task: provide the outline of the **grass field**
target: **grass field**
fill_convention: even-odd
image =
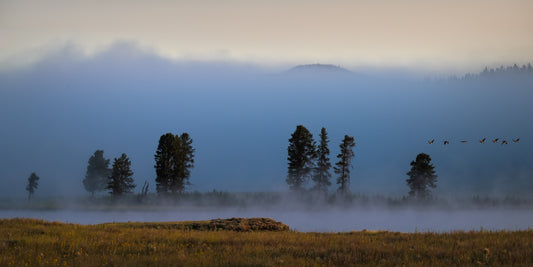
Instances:
[[[242,266],[336,266],[357,265],[426,266],[481,265],[533,266],[533,230],[521,231],[485,231],[442,233],[405,233],[364,231],[343,233],[305,233],[292,231],[285,225],[269,219],[236,219],[193,222],[139,223],[116,223],[93,225],[68,224],[31,219],[0,219],[0,266],[140,266],[215,266],[219,265]]]

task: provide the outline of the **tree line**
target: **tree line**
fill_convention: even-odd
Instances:
[[[298,125],[289,140],[288,151],[288,171],[286,182],[292,191],[303,192],[307,183],[312,180],[314,184],[309,190],[327,194],[330,185],[332,176],[330,172],[332,165],[329,158],[330,152],[328,145],[330,141],[326,129],[322,126],[317,144],[309,130],[302,125]],[[174,195],[183,193],[190,182],[191,170],[194,166],[194,154],[193,141],[187,132],[177,135],[166,133],[160,137],[157,149],[154,156],[156,177],[155,176],[156,190],[159,195]],[[131,161],[124,152],[119,158],[115,158],[110,168],[110,160],[105,158],[103,150],[96,150],[89,159],[85,177],[82,182],[85,190],[93,195],[98,192],[107,191],[114,196],[119,196],[131,193],[136,186],[131,168]],[[428,199],[431,195],[430,189],[436,187],[437,177],[429,155],[421,153],[410,164],[412,169],[406,174],[410,177],[406,181],[409,188],[409,197],[421,199]],[[337,176],[336,182],[339,186],[337,190],[339,194],[349,193],[350,183],[350,172],[353,167],[352,162],[354,155],[353,149],[356,144],[353,136],[345,135],[339,145],[340,153],[335,156],[338,160],[333,168],[334,172]],[[38,186],[39,177],[33,172],[28,179],[27,190],[29,200]],[[148,191],[148,183],[146,180],[140,193],[146,195]]]
[[[155,161],[156,183],[156,189],[159,194],[178,194],[183,192],[189,183],[190,174],[191,170],[194,166],[194,149],[192,146],[192,140],[188,134],[184,133],[179,136],[168,132],[160,137],[158,146],[154,157]],[[136,186],[132,177],[131,162],[124,152],[120,158],[115,158],[111,169],[109,166],[110,161],[103,156],[104,150],[96,150],[89,160],[86,175],[83,181],[84,188],[94,196],[95,192],[107,191],[114,196],[118,196],[130,193]],[[148,184],[146,181],[141,192],[146,194],[148,190]]]
[[[320,139],[317,145],[308,129],[301,125],[298,125],[289,140],[288,153],[288,173],[286,181],[292,191],[303,191],[305,183],[312,179],[314,186],[310,189],[325,193],[328,193],[328,188],[331,184],[330,180],[331,176],[330,172],[331,166],[329,157],[330,151],[328,147],[329,140],[326,129],[322,127],[319,137]],[[409,177],[406,181],[409,191],[409,197],[420,200],[424,200],[431,197],[431,189],[436,187],[437,179],[436,171],[431,163],[431,157],[424,153],[419,153],[415,160],[410,163],[411,169],[407,174]],[[336,181],[339,186],[337,190],[340,194],[345,194],[349,192],[350,176],[350,171],[353,167],[352,162],[354,155],[353,149],[356,145],[353,136],[345,135],[339,145],[340,153],[336,156],[338,160],[335,164],[334,173],[338,175]]]
[[[493,68],[485,67],[482,72],[476,73],[467,73],[457,79],[456,75],[451,77],[452,80],[460,79],[465,80],[481,78],[488,77],[499,77],[507,75],[525,75],[529,76],[533,74],[533,67],[530,63],[521,65],[514,64],[511,66],[505,66],[501,65],[500,67]]]
[[[286,181],[292,191],[303,191],[306,183],[311,180],[315,183],[311,190],[315,190],[326,193],[331,183],[330,179],[331,177],[330,171],[331,165],[329,157],[330,151],[328,147],[329,140],[327,131],[323,126],[319,136],[320,140],[318,145],[317,145],[308,129],[299,124],[289,140],[288,153],[288,173]],[[335,163],[334,172],[338,175],[337,179],[338,189],[338,193],[347,193],[349,190],[350,176],[350,170],[352,167],[352,160],[354,156],[353,148],[355,147],[354,137],[346,135],[339,145],[340,152],[337,156],[339,161]]]

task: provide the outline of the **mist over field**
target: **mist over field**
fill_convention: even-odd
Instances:
[[[232,208],[234,209],[204,210],[190,210],[142,211],[134,210],[114,211],[60,210],[46,211],[18,210],[0,210],[0,218],[32,218],[81,224],[95,224],[115,222],[151,222],[205,220],[219,218],[246,217],[244,218],[268,217],[287,224],[294,230],[306,232],[339,232],[367,230],[378,230],[408,232],[438,232],[484,230],[526,230],[531,228],[533,214],[519,210],[498,209],[480,210],[452,210],[382,209],[358,209],[349,211],[340,209],[311,211],[307,210],[245,210]]]
[[[189,191],[286,191],[287,153],[288,140],[297,125],[305,125],[317,139],[321,127],[326,127],[329,133],[332,163],[339,152],[338,145],[344,134],[353,135],[356,143],[351,180],[351,191],[357,193],[402,196],[408,192],[405,181],[410,162],[421,152],[429,154],[439,176],[435,195],[526,195],[533,190],[533,164],[530,116],[533,112],[533,78],[529,75],[459,80],[417,75],[413,73],[359,69],[353,72],[323,71],[298,72],[288,71],[292,66],[267,67],[235,62],[169,61],[127,44],[118,44],[108,50],[88,58],[82,56],[72,47],[57,51],[31,67],[0,72],[0,146],[2,150],[0,157],[0,195],[8,197],[25,195],[24,187],[30,172],[36,172],[41,178],[36,196],[86,195],[81,182],[84,177],[88,159],[96,149],[104,149],[104,157],[113,159],[124,152],[131,158],[137,193],[144,182],[148,180],[152,193],[155,188],[154,155],[159,136],[168,132],[178,133],[187,132],[191,135],[196,152]],[[510,145],[477,142],[484,137],[506,139]],[[520,143],[509,142],[515,138],[520,138]],[[427,141],[435,138],[435,144],[429,145]],[[441,145],[445,139],[450,141],[450,145]],[[329,191],[337,189],[334,183]]]

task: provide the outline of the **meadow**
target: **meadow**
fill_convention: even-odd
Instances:
[[[348,266],[352,265],[419,266],[486,265],[533,266],[533,230],[515,231],[463,231],[440,233],[425,232],[407,233],[380,231],[364,231],[334,233],[298,232],[279,222],[264,218],[217,220],[189,222],[139,223],[112,223],[89,225],[71,224],[31,219],[0,219],[0,266],[199,266]]]

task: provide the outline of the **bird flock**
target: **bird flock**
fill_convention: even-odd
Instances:
[[[506,145],[510,143],[506,140],[500,140],[500,138],[496,138],[492,140],[491,139],[492,143],[504,145]],[[511,139],[513,143],[518,143],[520,139],[521,138],[517,138],[515,139]],[[478,142],[482,144],[484,144],[486,140],[486,138],[484,138],[478,141]],[[443,140],[443,145],[447,145],[451,143],[447,140]],[[436,139],[433,139],[428,141],[428,144],[434,144],[435,140]],[[465,140],[461,140],[460,143],[466,143],[469,141]]]

